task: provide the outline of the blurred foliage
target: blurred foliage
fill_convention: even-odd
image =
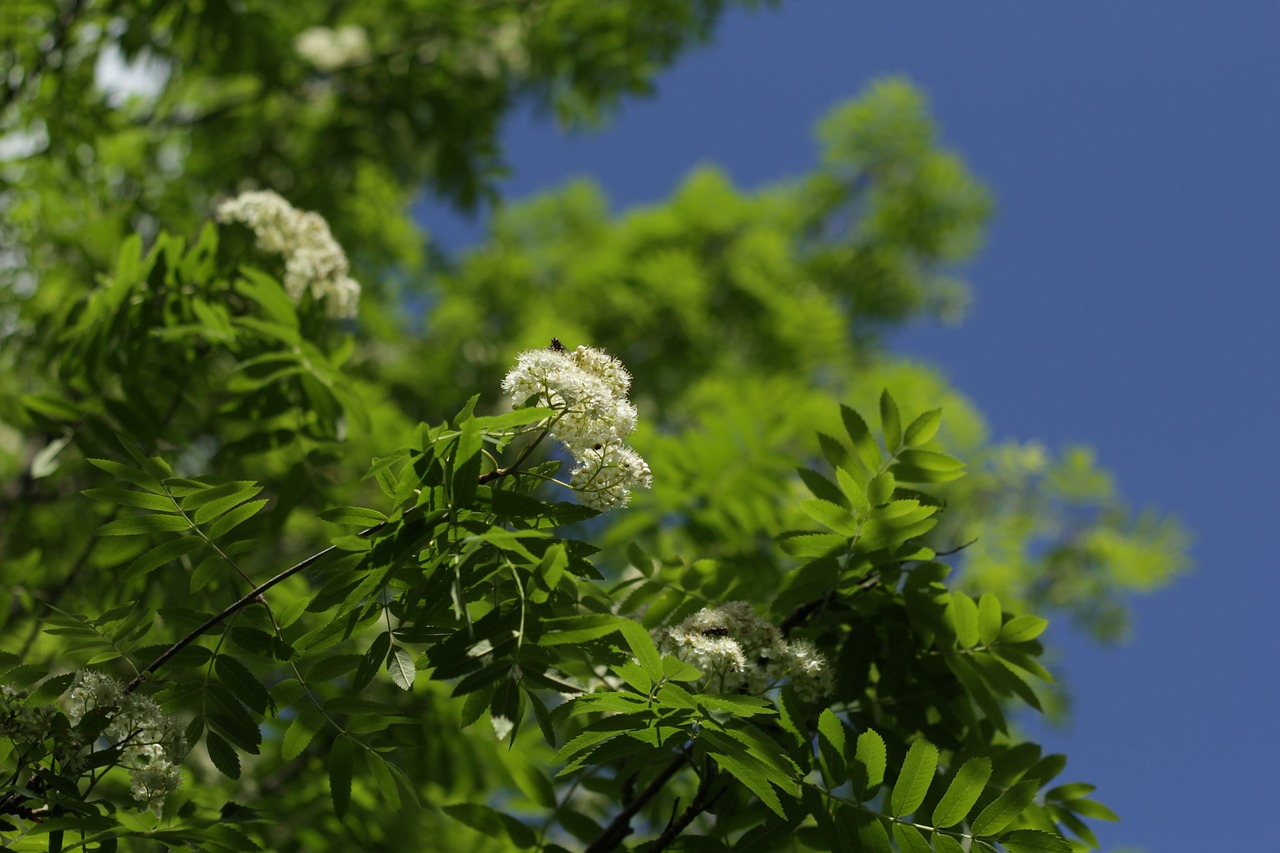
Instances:
[[[480,412],[500,411],[497,384],[516,352],[557,338],[606,348],[630,367],[643,426],[635,438],[657,481],[623,513],[582,522],[572,532],[604,546],[595,563],[611,581],[636,575],[628,544],[654,555],[667,592],[647,625],[710,594],[752,600],[765,611],[803,558],[778,550],[778,536],[814,525],[800,504],[813,484],[796,467],[817,468],[845,428],[833,399],[873,412],[885,387],[910,416],[941,406],[947,413],[932,449],[966,459],[970,476],[932,487],[946,508],[913,545],[953,555],[962,589],[997,596],[1010,613],[1066,612],[1103,640],[1123,634],[1127,596],[1160,586],[1185,567],[1185,535],[1173,521],[1130,511],[1087,449],[992,441],[980,413],[933,369],[894,358],[882,345],[886,330],[924,317],[957,322],[970,298],[958,266],[978,248],[993,201],[959,157],[941,146],[922,95],[904,80],[882,81],[820,122],[821,152],[813,172],[759,191],[744,192],[712,168],[694,172],[665,203],[615,215],[601,190],[585,180],[536,199],[503,205],[493,188],[505,169],[496,136],[503,116],[523,102],[569,126],[602,121],[628,97],[646,94],[660,70],[710,35],[727,2],[670,0],[643,4],[581,0],[404,0],[367,4],[89,0],[7,0],[0,11],[0,423],[0,569],[10,596],[0,612],[1,648],[50,674],[89,664],[123,667],[121,656],[90,645],[75,654],[52,628],[55,609],[95,619],[124,606],[160,610],[136,656],[173,641],[199,612],[229,603],[240,582],[187,553],[181,572],[128,572],[152,541],[93,534],[133,510],[80,496],[83,489],[118,487],[87,459],[163,458],[177,478],[266,483],[269,500],[246,524],[247,552],[227,556],[258,581],[330,543],[336,528],[317,515],[329,507],[386,501],[368,462],[411,443],[419,422],[443,423],[481,391]],[[346,821],[334,817],[326,761],[343,734],[326,729],[294,759],[244,755],[240,783],[227,781],[204,749],[195,751],[166,815],[201,808],[208,841],[225,828],[229,850],[244,832],[269,849],[384,849],[407,837],[438,839],[442,849],[509,849],[434,809],[435,804],[492,800],[521,815],[546,806],[531,778],[554,754],[534,736],[514,752],[488,738],[447,735],[465,704],[446,683],[422,677],[411,694],[375,680],[366,693],[403,712],[385,733],[425,810],[379,808],[383,787],[357,781]],[[235,230],[209,228],[215,201],[248,188],[271,189],[327,219],[365,288],[358,321],[341,326],[272,298],[273,270]],[[496,205],[486,242],[455,259],[429,249],[409,210],[423,190],[467,209]],[[236,648],[272,673],[273,702],[294,707],[264,613],[246,609]],[[365,43],[342,57],[320,60],[303,47],[313,27],[359,27]],[[620,780],[583,779],[584,821],[607,822]],[[273,607],[301,612],[319,589],[299,574],[274,589]],[[821,629],[842,643],[861,613],[855,605]],[[261,737],[275,748],[291,721],[263,718]],[[208,801],[255,798],[210,820]],[[883,732],[904,751],[914,729]],[[168,695],[169,708],[191,711],[191,695]],[[652,803],[670,813],[674,793]]]

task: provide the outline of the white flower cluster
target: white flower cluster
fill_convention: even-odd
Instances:
[[[349,277],[348,261],[340,245],[335,241],[325,220],[317,214],[298,210],[274,192],[254,191],[244,193],[219,205],[216,212],[220,222],[242,222],[254,231],[259,250],[283,256],[285,265],[284,286],[293,300],[297,303],[308,289],[314,298],[325,301],[327,312],[331,317],[348,318],[355,316],[361,289],[359,284]]]
[[[748,602],[736,601],[715,609],[703,608],[673,628],[663,628],[656,633],[655,640],[661,653],[674,655],[696,666],[703,671],[705,685],[723,693],[742,691],[759,696],[787,680],[802,699],[815,702],[831,692],[833,679],[825,658],[812,644],[804,640],[788,641],[775,626],[758,616]]]
[[[327,73],[348,65],[365,61],[370,57],[370,46],[365,28],[355,25],[346,25],[335,29],[322,26],[309,27],[298,34],[294,42],[295,51],[318,70]]]
[[[502,382],[502,390],[512,397],[514,409],[533,399],[536,404],[560,412],[550,428],[552,436],[563,442],[576,461],[569,482],[584,504],[603,511],[626,505],[633,488],[651,488],[652,476],[647,463],[624,441],[635,428],[637,411],[627,398],[632,378],[620,361],[599,350],[582,346],[570,352],[554,342],[552,348],[526,351],[518,356],[517,363]]]
[[[167,796],[178,788],[181,782],[181,773],[177,763],[186,751],[182,729],[174,717],[164,714],[152,699],[124,692],[119,682],[107,675],[90,671],[80,671],[69,693],[68,717],[75,726],[91,711],[104,709],[111,717],[103,734],[120,749],[120,764],[130,770],[132,796],[146,807],[159,812]]]

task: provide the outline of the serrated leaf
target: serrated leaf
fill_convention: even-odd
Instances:
[[[164,542],[145,552],[133,561],[124,572],[124,581],[144,576],[174,560],[198,550],[204,542],[198,536],[189,536]]]
[[[120,506],[131,507],[165,513],[176,513],[177,509],[171,499],[166,496],[115,487],[85,489],[81,491],[82,495],[91,499],[110,503]]]
[[[242,523],[252,517],[264,507],[269,501],[265,498],[240,505],[215,521],[206,532],[210,539],[217,539],[223,536]]]
[[[856,757],[866,769],[867,777],[866,783],[869,790],[883,783],[887,763],[887,752],[883,738],[871,728],[858,735]]]
[[[985,757],[976,757],[968,760],[959,770],[933,812],[933,825],[942,828],[948,828],[962,821],[979,798],[991,774],[991,761]]]
[[[162,532],[176,532],[191,529],[190,521],[180,516],[170,515],[145,515],[113,520],[98,527],[95,533],[100,536],[128,536]]]
[[[924,739],[918,739],[909,748],[890,799],[892,816],[901,817],[913,813],[920,805],[927,793],[936,771],[938,758],[937,748]]]
[[[859,413],[842,404],[841,409],[842,419],[848,435],[853,445],[855,456],[870,474],[880,470],[882,458],[881,452],[866,423]]]
[[[1039,787],[1039,779],[1024,779],[1005,791],[985,808],[972,823],[971,831],[974,836],[996,835],[1017,819],[1031,804]]]
[[[819,739],[819,754],[823,763],[824,773],[829,786],[833,788],[843,784],[847,777],[844,755],[846,743],[845,726],[830,709],[825,709],[821,714],[818,721]]]
[[[416,675],[416,668],[411,654],[403,647],[395,646],[391,651],[387,659],[387,668],[393,682],[402,689],[407,691],[411,689]]]
[[[223,516],[237,506],[256,495],[262,490],[261,486],[255,484],[251,486],[238,489],[231,493],[205,503],[196,510],[194,520],[197,525],[204,525]]]
[[[1044,631],[1048,624],[1048,620],[1036,616],[1023,614],[1013,618],[1000,629],[998,641],[1002,643],[1018,643],[1027,642],[1036,638]]]
[[[847,548],[849,541],[848,537],[830,533],[800,533],[798,534],[783,534],[778,539],[779,546],[789,555],[799,557],[819,557],[838,552],[842,552]]]
[[[860,526],[850,511],[839,505],[818,499],[806,499],[799,502],[800,507],[808,516],[829,529],[839,534],[849,537],[856,536],[860,530]]]
[[[921,833],[912,825],[895,822],[893,826],[893,835],[899,849],[903,853],[932,853],[930,846]]]
[[[224,686],[238,699],[259,714],[265,714],[272,701],[270,694],[258,679],[246,667],[233,657],[221,653],[214,660],[215,671]]]
[[[112,460],[96,458],[87,458],[89,463],[106,472],[132,483],[149,492],[163,496],[164,490],[158,480],[140,470]]]
[[[895,453],[902,445],[903,438],[901,421],[898,407],[887,388],[882,391],[880,399],[880,416],[886,449],[891,453]]]
[[[879,506],[889,503],[893,496],[896,486],[896,481],[893,474],[887,471],[874,476],[867,487],[867,498],[872,506]]]
[[[940,428],[942,410],[935,408],[927,411],[916,417],[905,430],[904,443],[908,448],[924,444],[932,440]]]
[[[328,765],[329,773],[329,785],[335,812],[341,820],[349,808],[354,760],[354,742],[344,734],[336,738],[331,748]]]
[[[443,811],[452,818],[486,836],[492,836],[495,829],[500,827],[510,841],[522,850],[537,845],[537,839],[532,829],[511,816],[480,804],[467,803],[442,806]]]
[[[998,640],[1002,624],[1002,606],[995,594],[988,591],[983,594],[979,601],[979,640],[984,645],[991,645]]]
[[[367,766],[374,780],[383,801],[391,811],[399,810],[401,802],[399,788],[390,767],[385,759],[374,750],[365,750],[361,752],[365,757]]]
[[[623,620],[619,628],[637,661],[648,676],[655,681],[661,679],[663,675],[663,669],[660,655],[649,633],[640,623],[630,620]]]
[[[296,758],[302,753],[317,734],[316,727],[318,713],[312,713],[304,712],[295,717],[290,723],[284,734],[281,744],[281,755],[284,760],[291,761]]]
[[[238,779],[240,775],[240,762],[237,754],[230,744],[216,733],[208,732],[205,737],[206,749],[210,759],[216,768],[224,775],[232,779]]]
[[[839,487],[834,483],[821,474],[808,468],[801,467],[796,469],[801,479],[814,497],[838,504],[843,504],[847,500]]]
[[[1072,853],[1072,846],[1058,835],[1040,830],[1030,829],[1019,829],[1007,833],[1000,838],[1000,842],[1009,853]]]
[[[961,591],[956,591],[951,594],[951,600],[948,612],[956,635],[959,647],[967,649],[978,645],[980,632],[979,625],[979,607],[968,595]]]

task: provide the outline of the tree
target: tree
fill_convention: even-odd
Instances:
[[[953,268],[978,246],[991,201],[957,156],[940,149],[922,97],[904,81],[883,81],[823,122],[824,155],[812,175],[751,195],[709,170],[693,175],[668,204],[612,219],[599,191],[585,184],[497,212],[488,243],[459,260],[424,251],[407,209],[418,185],[467,206],[494,197],[495,127],[518,97],[531,97],[566,121],[596,119],[711,29],[724,3],[675,0],[636,7],[585,2],[391,3],[358,7],[72,2],[16,5],[0,45],[13,72],[0,89],[4,224],[0,561],[13,592],[4,619],[1,835],[16,848],[192,846],[210,849],[378,849],[413,836],[442,849],[802,848],[1067,850],[1094,842],[1084,819],[1111,816],[1081,784],[1051,785],[1066,761],[1020,739],[1012,712],[1054,699],[1034,611],[1052,604],[1109,637],[1122,625],[1124,592],[1164,581],[1182,564],[1177,526],[1128,514],[1085,452],[990,445],[977,412],[930,370],[895,361],[878,342],[884,327],[963,305]],[[130,95],[103,83],[110,63],[144,65],[158,89]],[[426,304],[423,331],[400,320],[406,305]]]

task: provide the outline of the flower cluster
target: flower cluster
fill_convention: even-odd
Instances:
[[[348,261],[340,245],[335,241],[325,220],[317,214],[298,210],[274,192],[257,191],[244,193],[219,205],[216,214],[221,222],[242,222],[254,231],[259,249],[265,252],[282,256],[285,264],[284,286],[296,303],[308,290],[315,299],[324,301],[330,317],[349,318],[355,316],[361,289],[359,284],[349,277]]]
[[[102,710],[109,714],[109,721],[102,733],[120,749],[120,764],[129,770],[132,782],[131,795],[146,807],[159,811],[166,796],[178,788],[181,782],[181,774],[177,763],[186,751],[183,732],[176,718],[163,713],[153,700],[134,694],[125,694],[119,682],[107,675],[90,671],[80,671],[69,693],[68,717],[76,725],[91,711]]]
[[[370,57],[370,46],[365,28],[354,25],[347,25],[334,29],[322,26],[309,27],[298,34],[294,42],[295,51],[318,70],[327,73],[349,65],[365,61]]]
[[[554,342],[552,348],[522,352],[502,383],[503,391],[511,396],[515,409],[533,400],[536,405],[557,410],[558,414],[551,427],[551,435],[563,443],[576,460],[569,482],[584,504],[603,511],[626,504],[633,489],[651,487],[652,477],[646,462],[624,441],[635,428],[637,411],[627,398],[632,378],[620,361],[599,350],[582,346],[571,352]]]
[[[736,601],[714,609],[704,608],[674,627],[661,629],[656,633],[655,640],[660,652],[677,656],[702,670],[706,686],[723,693],[742,691],[758,696],[787,680],[802,699],[813,702],[830,693],[833,679],[825,658],[812,644],[804,640],[788,641],[774,625],[759,617],[747,602]]]

